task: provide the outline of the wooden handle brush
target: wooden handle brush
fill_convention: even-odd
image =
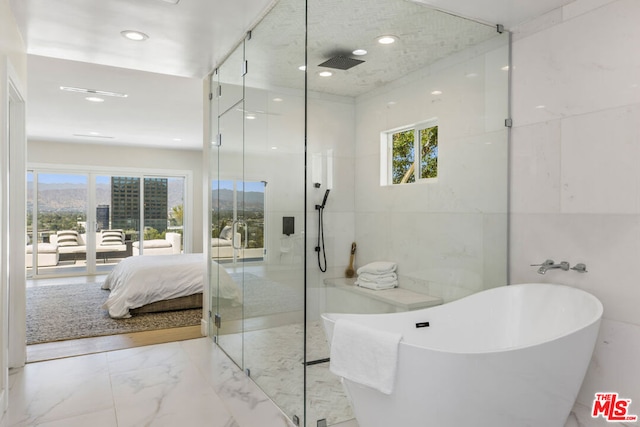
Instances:
[[[350,259],[349,265],[345,272],[345,276],[348,278],[352,278],[355,274],[354,265],[353,267],[356,249],[356,244],[354,241],[351,246],[351,250]]]

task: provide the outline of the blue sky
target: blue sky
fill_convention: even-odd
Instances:
[[[48,184],[88,184],[88,177],[83,174],[50,174],[40,173],[38,176],[38,182]],[[111,175],[100,175],[96,177],[96,184],[110,184]],[[33,182],[33,173],[27,173],[27,182]],[[175,178],[179,180],[183,178]]]
[[[77,174],[47,174],[40,173],[38,176],[38,183],[53,184],[67,183],[76,184],[87,184],[88,180],[87,175]],[[33,174],[29,173],[27,176],[27,182],[33,182]]]
[[[88,184],[88,179],[87,175],[81,174],[52,174],[40,173],[38,176],[38,182],[48,184]],[[250,192],[264,192],[264,183],[259,181],[257,182],[247,181],[245,184],[245,191]],[[99,175],[101,176],[96,176],[96,184],[109,184],[111,176]],[[220,180],[220,189],[233,189],[233,180]],[[27,173],[27,182],[33,182],[33,173]],[[215,188],[216,181],[212,181],[213,188]]]
[[[264,192],[264,187],[265,187],[264,183],[259,181],[257,182],[246,181],[245,184],[245,191],[250,192]],[[233,190],[233,180],[221,180],[218,188],[223,189]],[[212,183],[212,189],[217,189],[215,179]],[[238,190],[242,190],[239,185]]]

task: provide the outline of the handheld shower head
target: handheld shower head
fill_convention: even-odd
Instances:
[[[321,206],[323,208],[325,207],[328,197],[330,191],[331,190],[327,189],[324,196]]]

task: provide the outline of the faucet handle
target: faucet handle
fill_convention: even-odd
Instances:
[[[550,259],[548,259],[543,262],[545,263],[539,264],[532,264],[529,266],[550,266],[554,264],[554,261]]]
[[[587,272],[586,265],[583,263],[579,263],[570,269],[573,270],[574,270],[580,273],[585,273]]]

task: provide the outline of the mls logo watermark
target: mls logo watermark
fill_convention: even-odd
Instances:
[[[592,410],[592,417],[595,418],[601,416],[609,422],[616,422],[629,421],[634,422],[638,419],[637,415],[632,415],[628,413],[632,399],[623,399],[618,397],[618,393],[597,393],[596,392]]]

